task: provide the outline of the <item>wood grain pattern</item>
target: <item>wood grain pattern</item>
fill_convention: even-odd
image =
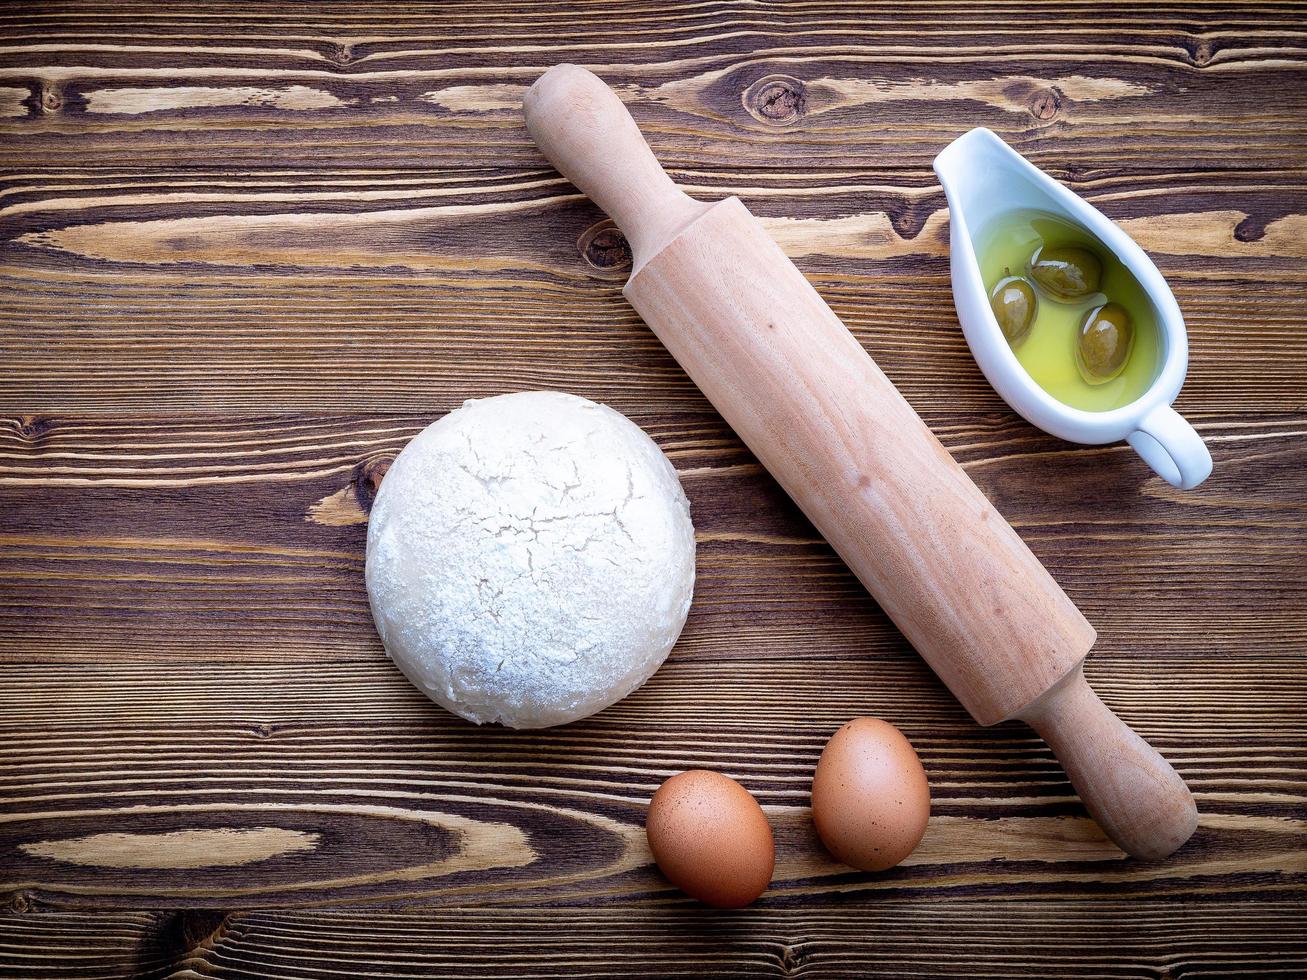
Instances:
[[[0,904],[0,977],[634,976],[1293,977],[1307,974],[1307,386],[1307,7],[1297,3],[853,4],[850,0],[358,5],[100,2],[0,7]],[[621,299],[630,250],[530,145],[517,106],[527,83],[558,61],[581,62],[613,80],[677,181],[708,201],[740,194],[1100,631],[1086,671],[1110,706],[1169,756],[1196,792],[1202,820],[1192,843],[1167,862],[1128,862],[1091,824],[1049,752],[1024,726],[975,727]],[[371,627],[361,576],[366,510],[389,460],[419,428],[469,397],[533,387],[567,388],[630,413],[672,457],[690,497],[699,537],[699,590],[683,640],[649,686],[588,722],[534,735],[466,726],[426,702],[387,662]],[[1127,446],[1076,447],[1040,435],[1007,411],[969,358],[947,294],[947,214],[928,162],[952,136],[985,124],[1127,227],[1172,282],[1191,331],[1191,373],[1178,405],[1211,444],[1217,469],[1198,493],[1176,492],[1150,476]],[[917,744],[931,779],[937,812],[921,851],[895,872],[869,876],[836,866],[813,839],[805,809],[811,772],[826,736],[858,713],[888,717]],[[696,908],[657,877],[640,834],[644,803],[665,776],[693,765],[728,771],[756,793],[776,826],[779,876],[758,907],[725,916]]]
[[[624,270],[595,269],[577,247],[603,215],[558,179],[539,172],[499,177],[445,171],[413,178],[378,170],[333,179],[287,173],[234,178],[211,172],[174,175],[3,177],[10,204],[0,206],[0,356],[8,366],[0,410],[157,412],[162,401],[193,411],[375,411],[378,394],[367,381],[384,376],[388,410],[436,413],[470,398],[523,388],[556,387],[607,401],[622,412],[705,411],[706,402],[619,294]],[[1307,216],[1307,170],[1286,174],[1267,189],[1276,210],[1256,213],[1246,183],[1276,178],[1181,172],[1074,182],[1074,188],[1149,244],[1166,238],[1171,254],[1154,252],[1187,317],[1192,349],[1189,379],[1178,410],[1291,412],[1303,406],[1300,365],[1307,361],[1304,237],[1281,227],[1280,209]],[[724,173],[713,186],[674,174],[706,197],[741,194],[918,411],[952,409],[994,413],[1004,406],[971,362],[949,298],[944,198],[925,168],[900,176],[872,166],[864,175]],[[1269,226],[1276,235],[1214,256],[1212,243],[1255,234]],[[389,193],[380,203],[366,199],[380,187]]]
[[[576,909],[491,910],[476,908],[301,912],[50,914],[0,918],[0,965],[16,942],[31,942],[28,978],[199,977],[314,979],[367,968],[383,976],[436,978],[615,977],[857,978],[895,976],[1151,980],[1179,976],[1248,977],[1246,955],[1257,955],[1260,976],[1293,978],[1306,951],[1301,906],[1281,901],[1263,903],[1255,913],[1245,902],[1218,900],[1195,906],[1179,902],[1066,902],[1051,913],[1047,902],[921,904],[894,900],[866,908],[771,908],[741,913],[704,913],[678,905],[632,910]],[[49,967],[60,952],[76,950],[79,956],[58,970]],[[83,948],[76,945],[87,934],[96,937]]]

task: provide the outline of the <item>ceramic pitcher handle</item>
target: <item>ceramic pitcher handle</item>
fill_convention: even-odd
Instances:
[[[1201,437],[1190,424],[1169,405],[1163,404],[1152,409],[1141,421],[1137,430],[1126,438],[1129,443],[1159,476],[1173,486],[1183,489],[1192,489],[1204,481],[1211,472],[1212,462],[1210,453]]]

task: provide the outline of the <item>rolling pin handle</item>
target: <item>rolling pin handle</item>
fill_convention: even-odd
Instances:
[[[534,83],[523,100],[527,129],[550,163],[615,220],[631,246],[636,272],[681,230],[711,206],[686,196],[663,170],[623,103],[605,83],[585,68],[564,63],[549,70]]]
[[[1135,857],[1153,859],[1167,856],[1184,844],[1197,827],[1197,809],[1188,787],[1166,760],[1104,705],[1077,668],[1018,714],[1049,744],[1093,818],[1119,847]]]

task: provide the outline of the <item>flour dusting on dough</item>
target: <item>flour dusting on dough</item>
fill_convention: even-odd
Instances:
[[[651,439],[624,416],[602,405],[557,392],[527,392],[466,403],[413,438],[388,471],[370,515],[366,574],[373,615],[387,651],[409,678],[435,700],[469,720],[526,728],[559,724],[591,714],[629,694],[656,670],[672,647],[688,614],[694,578],[694,538],[688,505],[673,467]]]

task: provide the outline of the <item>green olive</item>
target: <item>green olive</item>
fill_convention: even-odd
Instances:
[[[1016,348],[1029,333],[1036,309],[1036,299],[1034,289],[1025,278],[1010,276],[999,281],[991,292],[990,301],[994,315],[1010,345]]]
[[[1075,299],[1083,297],[1097,290],[1101,281],[1102,265],[1098,257],[1088,249],[1075,246],[1056,246],[1040,248],[1031,259],[1031,275],[1039,285],[1060,299]]]
[[[1091,385],[1101,384],[1118,376],[1124,368],[1130,355],[1134,338],[1134,329],[1128,312],[1119,304],[1108,303],[1089,312],[1084,319],[1078,335],[1076,353],[1077,365],[1084,380]]]

